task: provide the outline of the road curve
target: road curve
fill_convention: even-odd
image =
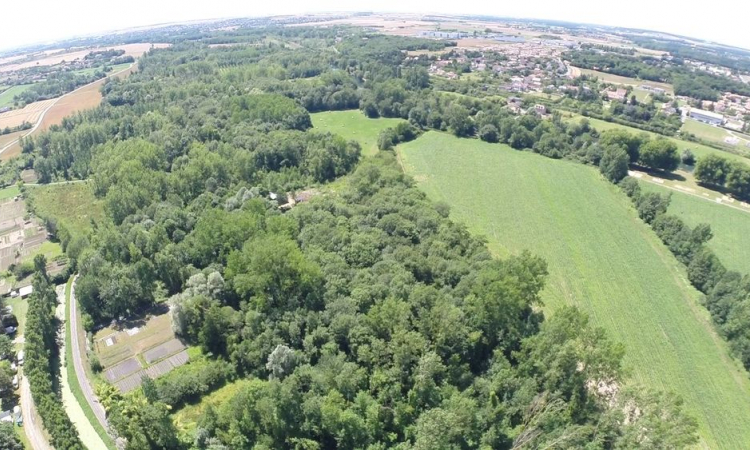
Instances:
[[[106,76],[105,78],[101,78],[78,88],[57,98],[54,102],[47,107],[39,117],[35,125],[29,131],[19,138],[9,143],[0,149],[0,154],[19,142],[20,138],[24,138],[35,132],[42,123],[47,112],[53,107],[62,99],[78,91],[87,87],[92,84],[96,83],[103,79],[119,75],[119,74],[131,69],[135,63],[133,63],[127,68]]]
[[[52,446],[48,443],[44,434],[42,424],[35,419],[34,412],[34,405],[29,385],[26,377],[22,377],[21,382],[21,405],[24,424],[23,423],[24,430],[33,450],[54,450]]]
[[[78,331],[79,329],[77,309],[77,302],[75,296],[75,287],[77,279],[77,274],[71,287],[70,304],[70,318],[69,316],[71,335],[71,346],[75,373],[84,395],[88,403],[101,425],[105,430],[109,430],[109,426],[106,417],[105,411],[93,392],[93,388],[86,374],[81,356],[82,354],[81,344]]]

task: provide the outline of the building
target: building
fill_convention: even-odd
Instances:
[[[547,109],[545,105],[540,104],[536,104],[534,107],[535,112],[540,115],[544,115],[547,113]]]
[[[723,124],[724,120],[724,116],[720,114],[709,111],[699,109],[695,108],[692,108],[689,113],[689,117],[698,121],[713,125],[719,125]]]
[[[25,286],[20,288],[19,290],[19,294],[21,298],[25,298],[29,296],[33,291],[33,288],[30,284],[29,286]]]
[[[619,88],[615,91],[613,91],[607,90],[606,94],[609,99],[612,100],[622,101],[626,98],[627,94],[627,93],[626,89]]]

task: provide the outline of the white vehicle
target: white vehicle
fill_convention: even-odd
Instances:
[[[18,364],[19,366],[23,365],[24,361],[24,356],[25,354],[23,350],[22,350],[18,352],[17,358]]]
[[[18,376],[19,375],[14,375],[12,380],[12,384],[15,390],[16,389],[17,389],[19,385]]]

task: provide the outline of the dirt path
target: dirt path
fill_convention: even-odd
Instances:
[[[74,425],[82,442],[89,450],[102,449],[107,449],[106,445],[102,440],[86,416],[81,406],[77,401],[71,389],[65,368],[66,360],[64,331],[66,327],[61,327],[63,335],[60,341],[62,342],[60,350],[61,359],[59,368],[60,372],[61,388],[61,393],[63,404],[67,414]],[[56,310],[56,315],[60,321],[64,323],[65,319],[65,285],[61,285],[56,288],[58,299],[58,306]]]
[[[70,316],[71,343],[73,360],[76,376],[89,405],[96,416],[98,421],[105,430],[109,429],[105,411],[94,394],[92,386],[86,374],[81,356],[82,352],[79,331],[79,325],[77,322],[78,317],[77,312],[77,302],[75,298],[75,284],[77,279],[77,275],[71,287],[70,302]]]
[[[26,435],[34,450],[54,450],[48,442],[44,434],[42,425],[35,413],[35,408],[31,394],[30,387],[26,378],[24,376],[21,380],[21,401],[22,413],[24,421],[23,427]]]

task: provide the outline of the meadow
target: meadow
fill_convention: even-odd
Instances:
[[[341,111],[323,112],[311,114],[311,117],[314,129],[318,131],[327,132],[338,134],[348,140],[354,140],[359,142],[362,147],[362,153],[366,156],[371,156],[377,153],[377,139],[380,131],[386,128],[396,126],[402,119],[385,118],[369,119],[359,110]]]
[[[551,312],[563,305],[576,305],[590,315],[593,323],[606,329],[611,337],[626,346],[625,362],[631,382],[678,392],[698,422],[703,446],[709,448],[740,448],[750,441],[750,380],[737,361],[730,357],[725,342],[714,332],[708,312],[699,304],[699,294],[688,283],[684,270],[649,227],[638,219],[629,199],[614,186],[603,179],[595,168],[565,161],[552,160],[527,152],[515,151],[504,145],[457,138],[444,133],[429,132],[416,140],[398,147],[402,165],[432,200],[447,202],[451,207],[451,218],[467,225],[471,232],[487,237],[490,251],[501,258],[527,250],[544,258],[549,264],[549,278],[543,296],[546,311]]]
[[[607,83],[629,85],[635,86],[646,85],[659,87],[671,94],[673,93],[673,88],[671,84],[633,78],[613,74],[589,69],[579,68],[580,72],[583,74],[597,77],[602,81]]]
[[[41,186],[27,187],[28,196],[37,215],[41,217],[53,217],[74,236],[88,235],[92,227],[92,220],[101,220],[105,217],[101,200],[95,199],[91,186],[86,183],[68,183]]]
[[[21,85],[13,86],[0,93],[0,108],[5,107],[9,107],[13,105],[14,101],[14,96],[18,95],[27,90],[32,84],[27,84],[25,85]]]
[[[738,271],[744,274],[750,274],[750,240],[746,237],[750,236],[750,213],[742,211],[708,200],[684,193],[673,191],[660,186],[649,183],[641,183],[642,189],[662,193],[673,192],[668,212],[684,220],[686,224],[693,227],[701,223],[706,223],[710,225],[714,236],[709,242],[709,246],[729,269]]]
[[[704,123],[689,118],[684,121],[681,131],[691,133],[699,138],[723,144],[726,137],[739,137],[738,145],[745,146],[748,142],[748,136],[740,133],[731,133],[727,130],[723,128]]]

